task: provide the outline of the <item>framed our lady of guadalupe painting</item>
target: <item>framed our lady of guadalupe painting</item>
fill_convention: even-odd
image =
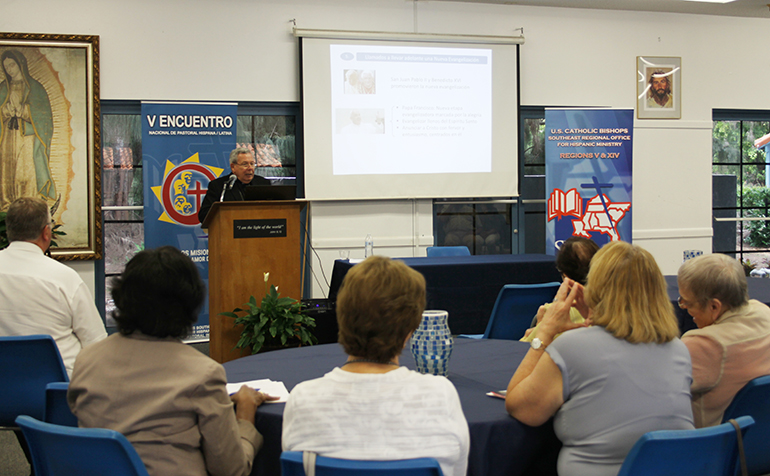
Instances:
[[[54,223],[54,243],[50,251],[54,258],[67,260],[101,258],[102,241],[100,216],[101,210],[99,99],[99,36],[0,33],[0,212],[5,212],[13,201],[21,197],[39,197],[48,203]]]

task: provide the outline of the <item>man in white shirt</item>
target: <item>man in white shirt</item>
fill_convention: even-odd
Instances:
[[[51,242],[53,225],[47,204],[40,198],[20,198],[11,204],[6,217],[7,235],[11,245],[0,253],[0,336],[47,334],[54,338],[61,354],[67,373],[71,376],[75,359],[81,348],[107,337],[103,322],[89,291],[76,271],[44,255]]]

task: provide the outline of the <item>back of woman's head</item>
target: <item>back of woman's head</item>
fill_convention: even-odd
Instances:
[[[389,361],[400,353],[403,347],[406,337],[419,326],[425,305],[425,281],[422,275],[401,262],[378,256],[373,256],[351,268],[345,277],[338,296],[336,309],[339,328],[339,341],[348,355],[380,362]]]
[[[678,324],[668,295],[666,282],[655,260],[649,252],[637,246],[618,241],[606,245],[592,258],[586,289],[585,300],[592,313],[593,324],[603,327],[617,338],[624,339],[632,343],[668,342],[679,335]]]
[[[569,278],[582,284],[586,284],[589,269],[591,260],[600,247],[593,240],[581,237],[573,236],[564,242],[560,248],[556,260],[556,265],[558,270]]]
[[[157,337],[182,337],[188,335],[196,319],[205,296],[205,287],[193,262],[176,248],[169,246],[165,246],[160,248],[142,251],[132,258],[121,275],[112,280],[112,296],[117,309],[113,314],[119,330],[123,335],[128,335],[138,330],[144,334]]]

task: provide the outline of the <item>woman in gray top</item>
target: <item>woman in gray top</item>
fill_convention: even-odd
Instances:
[[[679,330],[666,290],[666,283],[653,257],[642,248],[623,242],[613,242],[604,246],[592,259],[586,288],[566,278],[538,328],[538,336],[508,385],[506,408],[511,415],[527,425],[541,425],[554,415],[554,428],[563,445],[558,462],[559,475],[615,476],[627,453],[639,438],[651,430],[694,429],[690,403],[691,365],[688,350],[678,338]],[[573,304],[588,318],[585,324],[574,324],[569,317],[569,311]],[[553,336],[565,331],[556,341]]]

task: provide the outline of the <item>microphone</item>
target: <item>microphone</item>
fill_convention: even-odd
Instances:
[[[234,173],[233,175],[231,175],[227,183],[223,188],[219,201],[222,202],[226,191],[232,189],[233,186],[237,177]]]

